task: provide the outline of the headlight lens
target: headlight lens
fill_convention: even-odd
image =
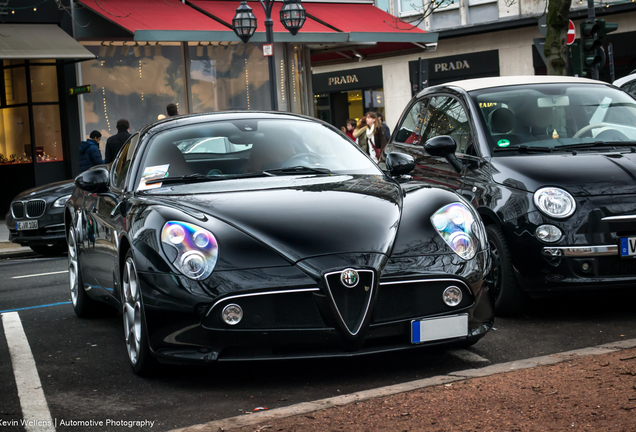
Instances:
[[[476,223],[478,223],[469,209],[461,203],[453,203],[443,207],[431,216],[431,221],[435,229],[449,246],[462,258],[467,260],[473,258],[477,251],[477,240]]]
[[[573,197],[566,191],[560,188],[546,187],[536,191],[534,195],[534,202],[538,209],[549,217],[558,218],[565,218],[571,216],[574,212],[576,208],[576,203]]]
[[[64,207],[66,203],[70,198],[72,194],[67,194],[69,195],[65,195],[59,198],[53,203],[53,207],[58,208]]]
[[[551,225],[541,225],[536,229],[535,234],[539,239],[547,243],[552,243],[557,241],[561,239],[562,235],[561,231],[558,227]]]
[[[181,273],[189,278],[196,280],[201,280],[210,276],[216,264],[218,255],[218,247],[216,239],[212,233],[200,227],[189,223],[173,221],[169,221],[163,226],[161,238],[167,256],[173,259],[173,264]],[[173,253],[176,248],[177,254]]]

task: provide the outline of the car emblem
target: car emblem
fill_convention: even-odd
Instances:
[[[359,276],[358,272],[352,269],[345,269],[341,274],[341,282],[344,286],[348,288],[352,288],[356,286],[358,284],[359,280]]]

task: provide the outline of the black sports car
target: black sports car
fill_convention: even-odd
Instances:
[[[103,301],[122,310],[128,357],[135,373],[145,374],[157,360],[170,363],[356,355],[443,343],[472,344],[487,333],[493,322],[493,304],[483,278],[489,268],[488,246],[482,222],[473,208],[452,190],[400,182],[384,173],[340,131],[315,119],[283,113],[237,112],[184,116],[147,125],[129,139],[110,169],[96,166],[75,178],[76,188],[66,207],[70,286],[73,307],[78,316],[91,316]],[[387,163],[394,177],[414,167],[411,157],[390,154]],[[214,141],[222,145],[187,145]]]
[[[74,187],[73,180],[64,180],[24,191],[15,197],[12,202],[9,211],[5,217],[5,222],[9,231],[9,240],[22,246],[29,246],[34,252],[45,255],[54,255],[66,252],[65,230],[64,225],[64,209],[66,201],[72,194]]]
[[[528,296],[540,297],[555,293],[614,288],[633,288],[636,281],[636,100],[607,83],[580,78],[545,76],[488,78],[460,81],[426,89],[416,96],[405,110],[387,150],[413,156],[418,164],[412,174],[416,179],[431,184],[443,184],[458,191],[477,208],[485,224],[493,258],[493,270],[489,277],[496,300],[496,312],[503,314],[519,313],[527,303]]]

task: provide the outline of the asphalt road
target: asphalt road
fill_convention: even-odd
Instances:
[[[437,349],[425,349],[412,352],[377,355],[348,359],[272,362],[219,363],[208,367],[164,367],[158,377],[150,379],[137,378],[131,371],[126,358],[121,317],[118,313],[88,320],[77,318],[72,309],[67,285],[66,258],[0,260],[0,315],[17,312],[33,355],[50,415],[59,431],[88,429],[72,425],[77,421],[105,422],[91,430],[125,431],[136,430],[163,431],[235,416],[262,407],[270,409],[448,373],[454,371],[543,355],[636,337],[636,314],[633,307],[635,294],[622,292],[575,300],[565,298],[542,300],[535,303],[525,315],[512,319],[497,319],[495,329],[468,351],[453,352]],[[0,338],[0,425],[3,431],[25,431],[19,422],[23,415],[4,328]],[[152,427],[130,427],[126,424],[114,425],[113,421],[154,421]]]

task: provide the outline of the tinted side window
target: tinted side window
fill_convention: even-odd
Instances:
[[[421,138],[421,130],[422,118],[426,111],[426,104],[427,100],[420,100],[415,103],[399,127],[396,139],[397,142],[408,144],[420,144]]]
[[[139,135],[135,134],[129,138],[129,139],[124,145],[115,166],[112,179],[114,188],[123,189],[128,171],[130,167],[132,157],[138,141]]]
[[[424,141],[437,136],[444,135],[449,135],[453,137],[457,144],[457,153],[465,153],[467,148],[472,142],[471,130],[466,112],[461,104],[457,99],[447,96],[437,96],[431,98],[424,120],[422,127],[423,133],[422,137]]]

